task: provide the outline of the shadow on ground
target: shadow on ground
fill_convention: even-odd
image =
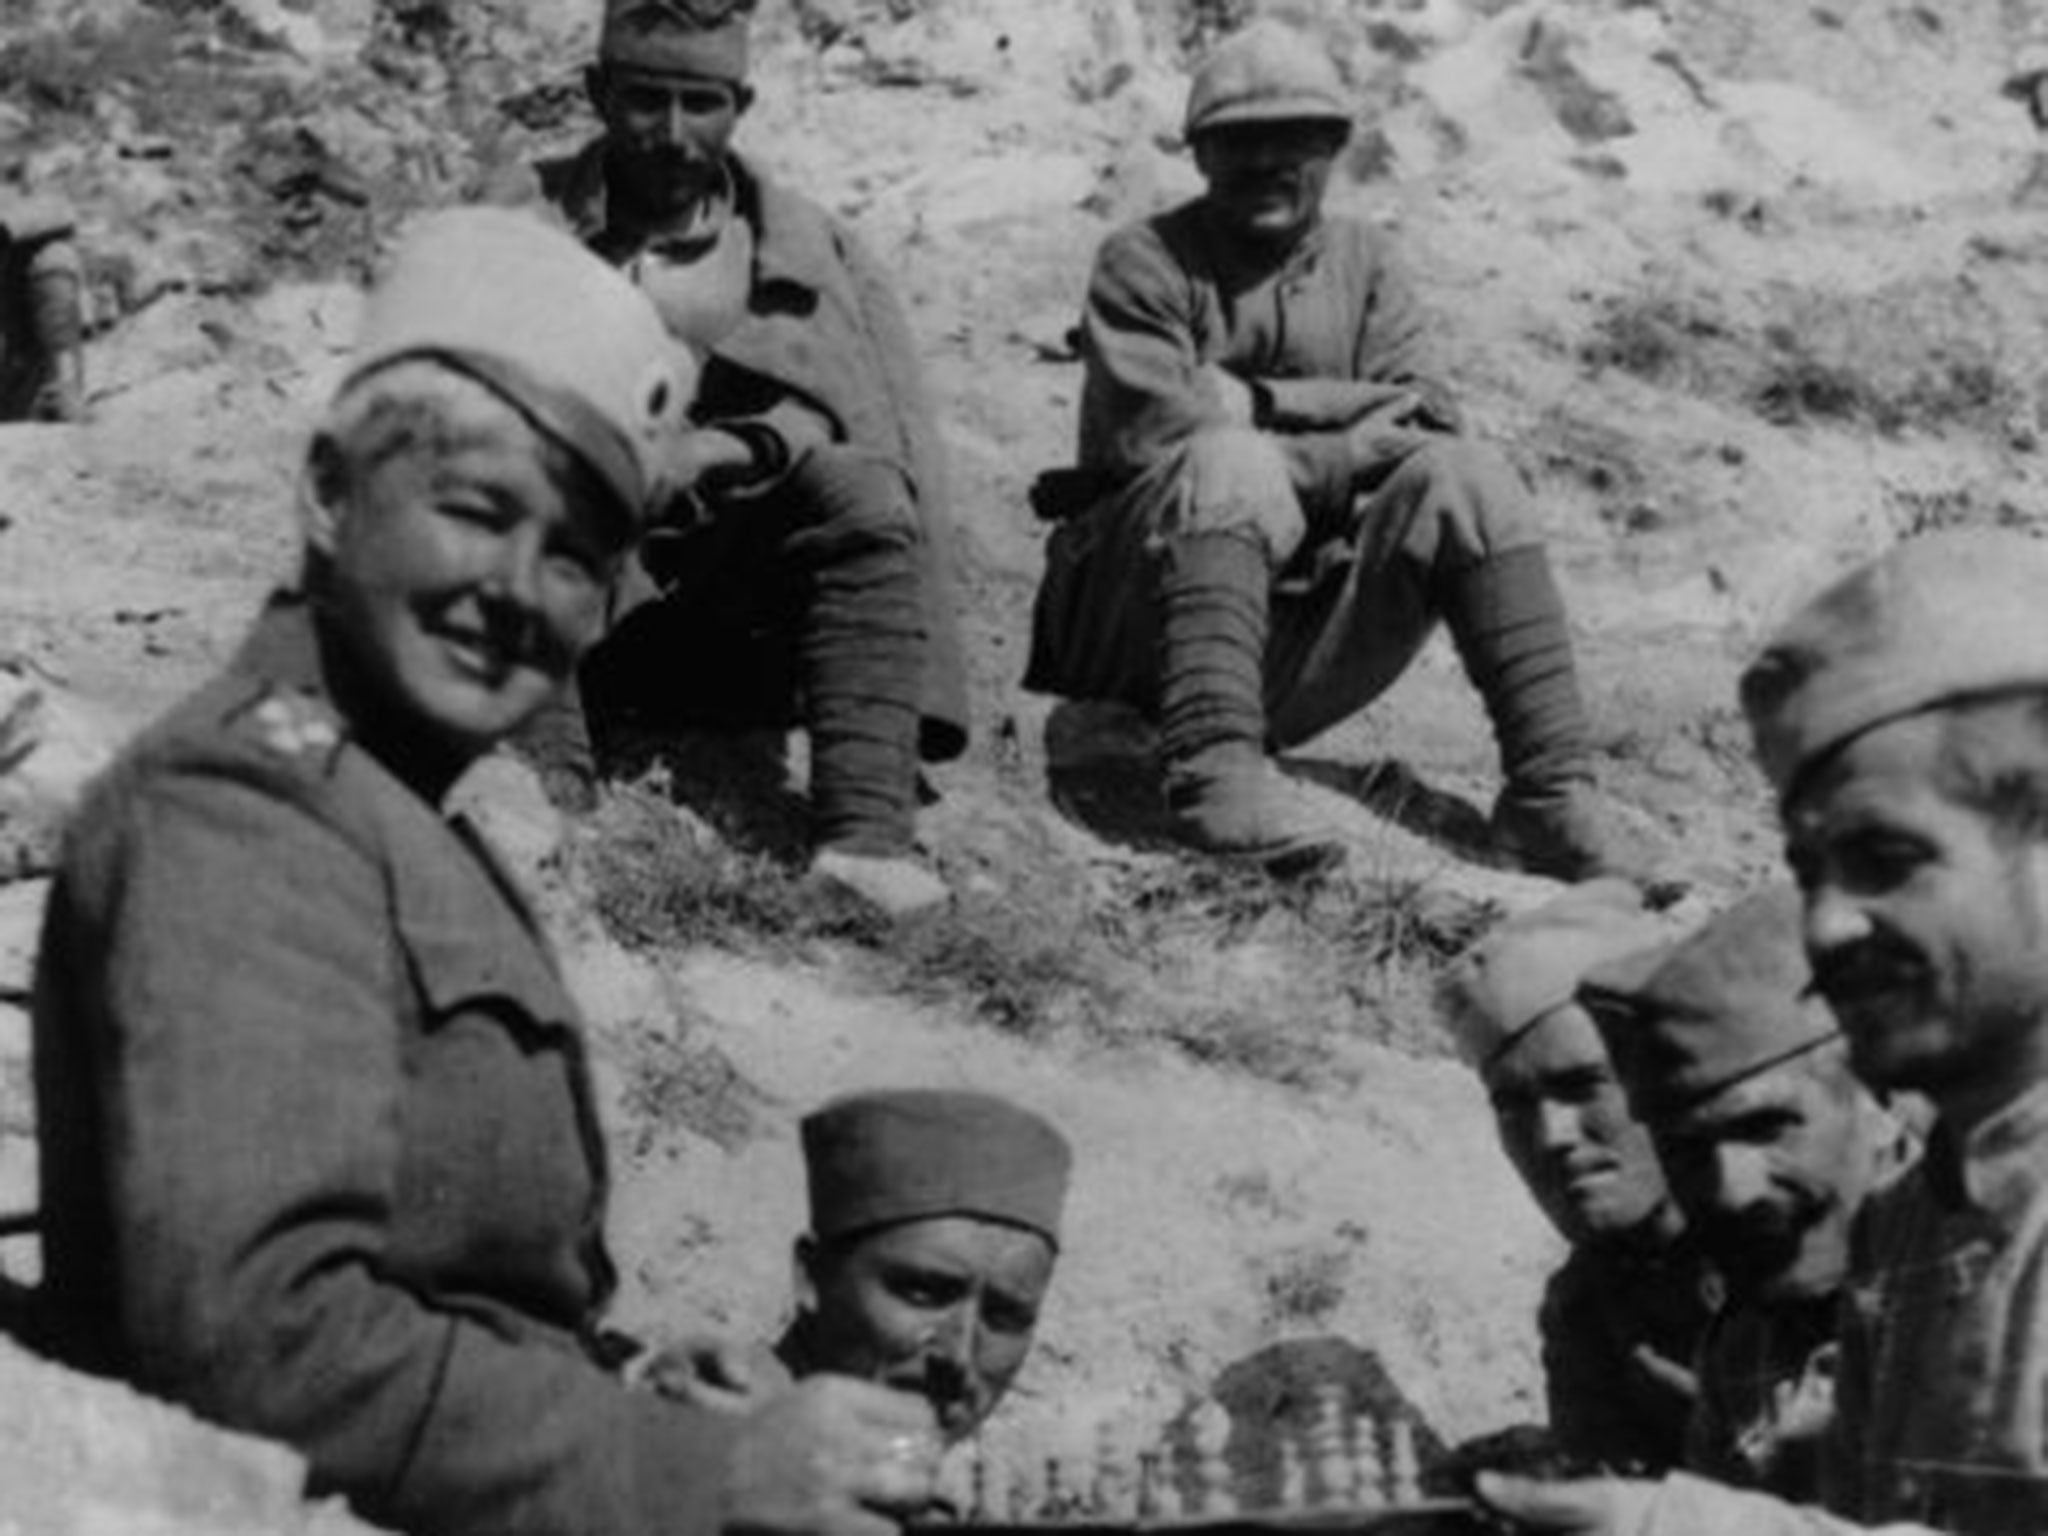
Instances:
[[[1044,727],[1048,793],[1058,812],[1104,841],[1149,852],[1171,851],[1177,846],[1169,830],[1161,795],[1155,731],[1139,714],[1123,705],[1068,701],[1054,707]],[[1376,819],[1406,831],[1451,856],[1474,864],[1491,865],[1485,813],[1463,798],[1427,784],[1402,760],[1389,758],[1360,763],[1292,755],[1278,759],[1282,771],[1353,803]]]

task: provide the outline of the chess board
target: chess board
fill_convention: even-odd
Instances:
[[[1015,1522],[916,1523],[917,1536],[1293,1536],[1343,1536],[1469,1536],[1492,1527],[1475,1506],[1461,1499],[1428,1499],[1397,1506],[1254,1510],[1215,1516],[1162,1516],[1120,1520],[1086,1516],[1071,1520],[1031,1520]]]

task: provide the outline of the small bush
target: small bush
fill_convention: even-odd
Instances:
[[[1950,285],[1919,283],[1850,294],[1782,285],[1765,293],[1759,313],[1744,323],[1722,318],[1699,299],[1659,282],[1640,292],[1607,299],[1577,352],[1582,365],[1594,372],[1616,369],[1650,383],[1740,403],[1774,425],[1856,426],[1894,437],[1913,430],[1974,432],[2003,439],[2009,421],[2028,401],[2009,361],[2005,321]]]
[[[1103,1029],[1116,1016],[1122,999],[1099,940],[1063,925],[1047,925],[1042,914],[991,903],[973,903],[907,929],[885,947],[902,969],[902,986],[922,1001],[950,1003],[1000,1031],[1026,1038],[1040,1038],[1071,1022]]]
[[[1666,294],[1609,299],[1602,307],[1590,335],[1579,351],[1581,363],[1595,371],[1614,368],[1650,382],[1689,384],[1697,372],[1695,360],[1703,342],[1725,339],[1730,333],[1719,320]]]
[[[1270,1321],[1282,1330],[1316,1326],[1334,1313],[1343,1302],[1346,1290],[1346,1256],[1341,1252],[1320,1248],[1298,1248],[1275,1256],[1264,1280]]]

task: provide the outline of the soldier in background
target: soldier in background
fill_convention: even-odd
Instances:
[[[1819,1448],[1833,1415],[1837,1307],[1849,1257],[1850,1224],[1869,1194],[1905,1166],[1912,1143],[1851,1071],[1847,1041],[1817,994],[1801,947],[1799,897],[1788,884],[1755,893],[1680,942],[1595,967],[1580,984],[1579,1000],[1599,1025],[1636,1117],[1649,1127],[1675,1201],[1727,1290],[1696,1360],[1701,1392],[1687,1435],[1685,1466],[1705,1476],[1803,1501],[1817,1496]]]
[[[83,418],[85,404],[83,272],[71,212],[61,202],[0,189],[0,421],[75,422]]]
[[[763,173],[730,142],[754,95],[748,77],[748,0],[606,0],[597,58],[586,83],[605,132],[573,157],[542,162],[493,192],[496,201],[545,202],[594,251],[623,270],[654,300],[671,334],[705,361],[689,452],[695,499],[648,548],[641,591],[581,672],[584,705],[600,750],[623,733],[804,728],[809,740],[812,872],[896,917],[943,905],[949,891],[914,849],[921,760],[946,761],[965,749],[968,721],[945,458],[916,347],[887,273],[838,218]]]
[[[1224,40],[1194,74],[1184,131],[1207,188],[1198,198],[1112,233],[1096,255],[1082,322],[1085,377],[1071,494],[1035,498],[1056,517],[1035,610],[1027,687],[1072,698],[1122,700],[1158,719],[1166,811],[1174,834],[1188,847],[1291,876],[1334,863],[1343,847],[1270,758],[1362,710],[1405,671],[1441,619],[1493,724],[1504,780],[1490,819],[1491,851],[1520,868],[1566,880],[1621,872],[1591,789],[1591,731],[1578,684],[1569,625],[1524,480],[1498,449],[1467,430],[1434,359],[1425,316],[1384,234],[1361,220],[1325,213],[1324,194],[1352,127],[1355,103],[1321,44],[1271,19]]]
[[[1597,1029],[1573,994],[1588,969],[1657,943],[1663,932],[1632,883],[1612,878],[1585,883],[1547,905],[1506,921],[1455,965],[1444,981],[1441,1012],[1463,1057],[1477,1069],[1491,1099],[1503,1147],[1544,1213],[1573,1250],[1546,1288],[1539,1321],[1552,1432],[1563,1455],[1580,1465],[1659,1470],[1678,1464],[1696,1394],[1692,1362],[1716,1299],[1707,1265],[1666,1185],[1647,1129],[1633,1118]]]

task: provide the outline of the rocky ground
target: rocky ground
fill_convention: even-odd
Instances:
[[[1349,874],[1298,894],[1191,866],[1156,846],[1143,729],[1106,711],[1054,711],[1016,687],[1040,537],[1022,490],[1067,452],[1079,374],[1065,340],[1097,239],[1193,184],[1175,137],[1185,51],[1249,7],[1210,0],[765,0],[750,150],[852,218],[901,275],[958,466],[979,732],[966,761],[939,771],[925,836],[962,900],[951,916],[892,934],[806,891],[773,854],[786,809],[774,795],[731,796],[696,758],[607,793],[594,813],[564,826],[515,770],[487,774],[475,791],[544,898],[596,1027],[619,1159],[626,1320],[652,1331],[707,1322],[755,1334],[777,1324],[801,1202],[794,1118],[832,1090],[880,1082],[980,1083],[1040,1105],[1071,1131],[1083,1160],[1055,1302],[999,1438],[1070,1435],[1108,1414],[1150,1431],[1202,1396],[1310,1359],[1449,1442],[1539,1414],[1530,1307],[1555,1249],[1496,1152],[1482,1100],[1427,1018],[1433,971],[1497,913],[1542,898],[1548,887],[1471,861],[1493,768],[1478,709],[1440,646],[1372,712],[1297,756],[1354,848]],[[2048,244],[2032,130],[1998,88],[2023,0],[1951,8],[1889,0],[1300,0],[1281,6],[1327,34],[1371,112],[1335,196],[1398,230],[1423,278],[1472,413],[1531,473],[1578,620],[1614,819],[1692,887],[1676,923],[1772,871],[1776,842],[1732,699],[1735,673],[1769,619],[1833,569],[1899,535],[1958,522],[2040,522]],[[221,660],[264,587],[290,569],[293,455],[348,338],[357,282],[406,211],[464,195],[500,160],[586,132],[575,81],[591,35],[585,8],[503,0],[0,0],[0,171],[74,198],[93,258],[92,424],[0,429],[0,1213],[32,1200],[24,995],[51,826],[106,748]],[[0,1355],[0,1399],[46,1402],[90,1442],[108,1425],[168,1424],[163,1476],[104,1495],[168,1531],[202,1528],[175,1490],[238,1485],[232,1448],[210,1463],[186,1425]],[[266,1494],[233,1508],[249,1529],[286,1527]],[[0,1264],[31,1276],[33,1242],[10,1239]]]

